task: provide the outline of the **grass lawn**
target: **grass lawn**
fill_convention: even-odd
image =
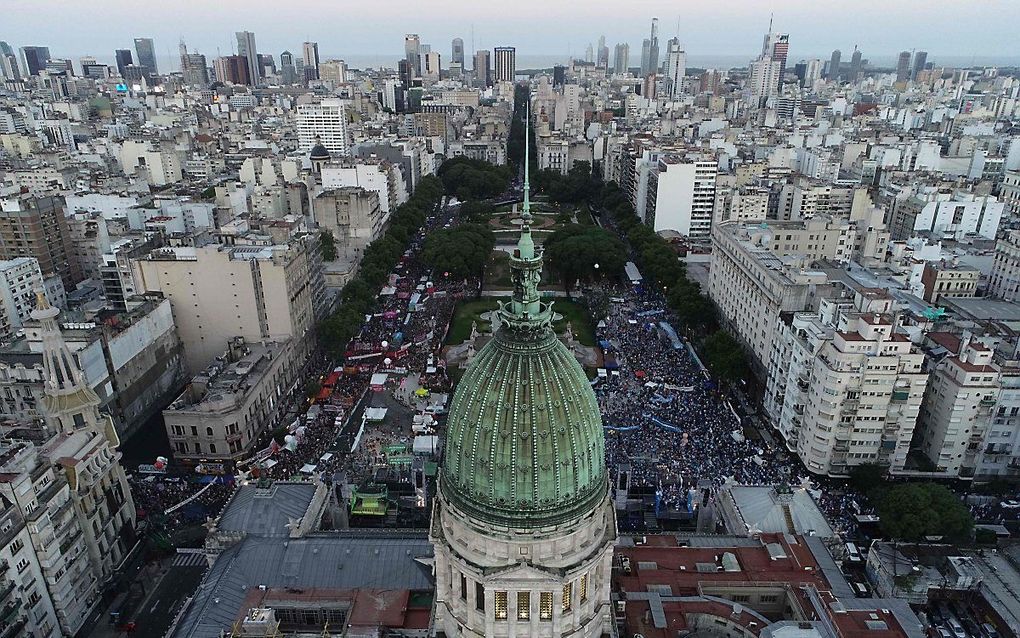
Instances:
[[[496,309],[497,300],[489,298],[478,299],[460,303],[456,306],[446,341],[447,345],[454,345],[462,343],[471,335],[471,322],[477,322],[479,331],[487,330],[489,323],[481,318],[480,314]]]

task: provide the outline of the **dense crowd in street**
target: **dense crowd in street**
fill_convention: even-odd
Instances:
[[[613,289],[593,288],[587,291],[590,306],[609,308],[595,332],[606,353],[607,374],[594,386],[606,429],[607,464],[612,474],[622,465],[629,466],[630,487],[654,487],[662,509],[685,510],[689,490],[706,481],[717,488],[727,481],[748,485],[800,484],[806,474],[784,449],[770,449],[763,440],[748,437],[738,417],[682,339],[672,331],[669,312],[660,296],[622,287]],[[843,486],[838,497],[821,498],[819,504],[840,531],[853,534],[855,527],[852,517],[861,499]]]

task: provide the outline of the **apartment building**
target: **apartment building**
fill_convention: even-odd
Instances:
[[[382,235],[387,217],[383,213],[380,206],[378,193],[358,187],[342,187],[324,191],[318,194],[312,202],[313,215],[319,228],[331,232],[336,242],[338,255],[360,255],[367,245]]]
[[[232,469],[232,462],[249,455],[261,434],[276,423],[286,405],[285,397],[296,381],[300,365],[293,351],[295,344],[291,339],[249,342],[241,336],[227,340],[227,350],[203,371],[195,375],[183,392],[163,413],[167,434],[176,459],[186,463],[201,463],[209,468]]]
[[[937,364],[931,374],[931,379],[920,416],[916,446],[934,466],[934,471],[952,477],[974,477],[987,432],[995,428],[995,410],[999,393],[1000,368],[993,360],[993,350],[980,342],[968,338],[958,343],[958,348]]]
[[[1015,301],[1020,300],[1020,231],[1010,230],[1001,238],[996,243],[994,260],[989,277],[989,295],[1008,301]]]
[[[145,257],[134,261],[136,283],[139,290],[152,293],[161,293],[170,300],[176,325],[185,349],[187,370],[192,374],[204,369],[223,351],[223,345],[238,335],[252,342],[268,339],[289,338],[295,339],[295,352],[306,353],[311,344],[315,316],[314,275],[316,260],[308,254],[316,246],[302,239],[295,239],[284,245],[272,244],[267,237],[248,236],[249,244],[240,244],[246,237],[237,237],[238,245],[228,246],[218,245],[171,247],[154,250]]]
[[[387,219],[394,210],[408,199],[408,192],[405,180],[399,167],[385,160],[360,158],[327,164],[322,167],[320,177],[322,189],[327,190],[348,187],[358,187],[377,193],[381,210]]]
[[[648,180],[645,220],[657,232],[665,230],[675,231],[693,240],[707,241],[710,237],[716,197],[716,179],[718,172],[718,163],[714,157],[679,156],[667,154],[658,159],[657,169],[649,173]]]
[[[36,290],[42,289],[44,285],[41,271],[37,260],[29,257],[20,257],[15,259],[0,261],[0,343],[12,340],[19,329],[29,320],[36,301]],[[63,299],[54,299],[53,303],[62,304]]]
[[[928,377],[923,368],[924,354],[916,350],[906,335],[896,332],[892,316],[867,313],[847,320],[845,328],[834,331],[831,337],[820,343],[807,375],[802,372],[793,382],[806,396],[806,402],[792,405],[795,425],[800,416],[799,426],[791,429],[795,434],[797,452],[809,471],[823,475],[846,476],[853,466],[865,463],[877,463],[895,472],[904,469]]]
[[[348,123],[347,107],[341,99],[325,99],[316,104],[302,104],[298,106],[297,121],[299,148],[306,152],[316,145],[321,144],[334,156],[349,156],[351,152],[351,144]]]
[[[923,299],[934,304],[944,297],[975,297],[981,273],[976,268],[958,263],[943,261],[934,262],[925,262],[921,276],[921,280],[923,287]]]
[[[839,262],[848,262],[852,256],[857,228],[848,222],[833,221],[822,216],[811,220],[749,225],[732,222],[721,223],[713,229],[713,250],[708,289],[709,295],[716,304],[725,323],[739,339],[747,345],[761,369],[767,367],[777,324],[781,313],[806,310],[811,290],[828,282],[825,272],[810,269],[810,264],[817,259],[829,259]]]
[[[17,195],[0,199],[0,258],[7,260],[28,257],[36,259],[43,276],[60,275],[66,289],[73,289],[74,285],[81,280],[81,275],[71,257],[70,236],[64,211],[65,207],[63,198],[58,196],[37,197],[29,195]]]

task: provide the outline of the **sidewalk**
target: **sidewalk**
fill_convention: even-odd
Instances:
[[[130,620],[142,614],[150,600],[169,571],[171,562],[175,558],[171,556],[162,560],[158,565],[148,564],[140,570],[132,583],[132,587],[143,578],[146,594],[126,620]],[[114,599],[110,605],[101,611],[101,615],[92,631],[88,635],[92,638],[124,638],[138,635],[133,633],[119,630],[110,622],[110,612],[115,609],[129,596],[129,592],[125,592]]]

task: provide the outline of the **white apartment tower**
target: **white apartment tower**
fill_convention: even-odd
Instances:
[[[666,93],[671,101],[678,100],[683,91],[683,84],[686,71],[686,54],[681,44],[678,39],[674,38],[669,41],[668,46],[665,71],[666,87]]]
[[[319,104],[299,104],[297,116],[299,147],[302,151],[308,151],[319,142],[334,156],[351,156],[351,144],[348,127],[346,106],[341,99],[323,99]]]

